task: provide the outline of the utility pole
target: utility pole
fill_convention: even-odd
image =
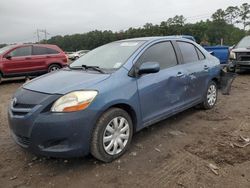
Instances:
[[[36,32],[37,36],[37,40],[38,44],[40,40],[39,37],[40,39],[39,35],[39,31],[38,28]]]
[[[47,35],[49,35],[49,34],[46,29],[37,29],[36,34],[37,32],[37,38],[39,43],[40,41],[40,33],[43,33],[44,35],[44,40],[47,41]]]

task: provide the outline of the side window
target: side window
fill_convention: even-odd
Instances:
[[[9,55],[13,57],[29,56],[30,56],[32,51],[32,47],[30,46],[26,46],[24,47],[20,47],[10,52]]]
[[[141,64],[147,62],[157,62],[160,64],[160,68],[163,69],[177,65],[177,61],[175,52],[171,43],[172,42],[162,42],[152,46],[145,51],[138,60],[137,63]]]
[[[204,60],[205,58],[204,54],[197,48],[196,49],[197,53],[199,58],[199,60]]]
[[[37,46],[33,46],[33,53],[31,54],[35,55],[39,55],[54,54],[58,54],[59,52],[53,49],[52,49],[45,47]]]
[[[47,54],[47,48],[43,47],[35,46],[33,46],[33,53],[31,54],[36,55],[43,55]]]
[[[179,42],[181,41],[177,42],[181,51],[183,57],[184,63],[188,63],[198,61],[199,59],[194,45],[190,43],[186,42]]]
[[[50,54],[58,54],[60,53],[56,50],[49,48],[47,48],[47,53]]]

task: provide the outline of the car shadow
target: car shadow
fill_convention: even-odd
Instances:
[[[22,83],[26,81],[26,78],[24,77],[20,77],[22,78],[11,78],[3,79],[0,85],[1,86],[2,85],[6,85],[14,83]]]

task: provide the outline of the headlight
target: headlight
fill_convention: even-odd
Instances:
[[[236,53],[234,52],[230,52],[230,59],[236,59]]]
[[[83,110],[87,108],[91,103],[97,95],[99,93],[96,91],[74,91],[63,96],[56,101],[53,105],[51,109],[52,112],[71,112]]]

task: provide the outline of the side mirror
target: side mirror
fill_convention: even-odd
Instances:
[[[140,75],[143,74],[156,73],[160,71],[160,67],[159,63],[155,62],[147,62],[142,64],[141,64],[139,68],[137,73]]]
[[[5,58],[9,60],[12,58],[11,55],[6,55]]]
[[[235,43],[233,46],[229,47],[229,50],[231,50],[235,48],[236,47]]]
[[[210,51],[209,53],[214,56],[214,51]]]

